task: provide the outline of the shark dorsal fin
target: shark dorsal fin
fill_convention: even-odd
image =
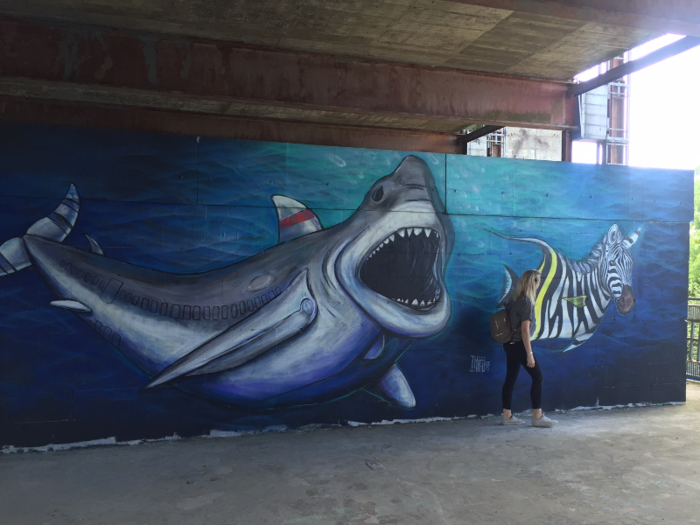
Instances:
[[[272,200],[276,208],[278,218],[279,236],[278,242],[282,243],[301,236],[318,231],[323,229],[316,215],[303,204],[293,199],[279,195],[273,195]]]

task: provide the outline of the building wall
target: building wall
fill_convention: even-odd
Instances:
[[[544,410],[685,400],[685,318],[687,291],[688,223],[692,218],[692,173],[447,155],[297,145],[3,123],[0,127],[0,217],[0,267],[5,274],[0,281],[0,445],[34,446],[114,437],[118,441],[315,425],[499,413],[505,365],[503,349],[490,338],[489,318],[503,294],[505,265],[517,274],[542,267],[544,284],[538,302],[538,339],[533,345],[545,375]],[[575,289],[571,274],[589,254],[602,254],[589,289]],[[636,303],[604,305],[604,288],[619,274],[619,288]],[[529,379],[522,377],[515,391],[514,411],[528,409]]]
[[[562,132],[558,131],[526,128],[506,127],[506,137],[505,158],[537,160],[561,161]],[[468,156],[487,156],[487,136],[468,143]]]

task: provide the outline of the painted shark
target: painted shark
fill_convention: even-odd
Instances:
[[[206,273],[174,274],[141,267],[107,257],[97,241],[88,235],[89,250],[62,244],[76,223],[81,202],[73,184],[56,211],[34,223],[23,236],[11,239],[0,246],[0,276],[33,267],[58,298],[50,305],[76,315],[96,331],[118,351],[151,377],[145,388],[172,385],[186,391],[234,405],[265,408],[314,403],[337,399],[363,388],[406,409],[416,406],[415,396],[396,362],[413,339],[432,337],[444,328],[452,311],[443,273],[454,243],[454,234],[428,165],[420,159],[408,155],[393,173],[376,181],[350,219],[324,230],[315,214],[299,201],[283,196],[272,196],[279,222],[279,243],[242,261]]]

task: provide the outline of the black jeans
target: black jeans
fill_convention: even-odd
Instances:
[[[521,364],[532,378],[532,383],[530,394],[533,409],[541,409],[543,375],[539,363],[536,359],[534,368],[527,367],[527,353],[523,342],[519,341],[514,343],[507,343],[503,345],[507,358],[507,373],[505,382],[502,389],[502,408],[511,410],[511,404],[514,387],[518,377]]]

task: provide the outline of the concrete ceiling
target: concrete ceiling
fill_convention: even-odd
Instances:
[[[62,20],[135,30],[237,42],[242,44],[429,66],[558,80],[567,80],[587,68],[617,55],[664,32],[658,29],[630,27],[473,5],[456,1],[430,0],[217,0],[140,0],[106,2],[102,0],[35,0],[31,2],[9,0],[0,5],[0,11],[10,15]]]
[[[318,0],[6,0],[0,4],[0,118],[18,119],[31,114],[35,120],[62,121],[83,111],[85,121],[129,122],[145,129],[180,131],[182,124],[177,120],[185,115],[201,134],[212,128],[238,138],[296,141],[342,145],[454,151],[459,130],[478,123],[568,130],[575,125],[573,102],[566,94],[567,83],[577,73],[668,31],[700,35],[700,2],[685,0],[662,2],[647,0]],[[210,118],[230,118],[228,127]]]

